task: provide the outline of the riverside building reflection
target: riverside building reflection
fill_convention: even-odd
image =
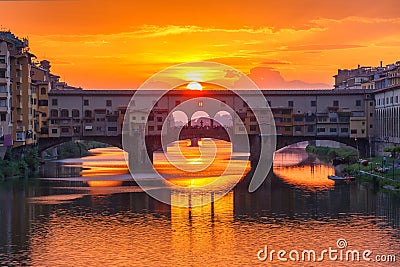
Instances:
[[[86,182],[125,177],[118,168],[115,175],[102,169],[101,176],[90,175],[89,167],[105,165],[89,163],[96,157],[80,159],[86,161],[84,169],[85,175],[74,179],[68,178],[9,181],[0,186],[0,262],[5,265],[57,266],[67,265],[86,266],[112,265],[117,266],[136,265],[157,266],[202,266],[206,265],[221,266],[247,266],[266,265],[257,260],[257,251],[265,245],[289,250],[303,248],[310,244],[316,249],[333,246],[339,237],[345,238],[353,248],[370,249],[378,253],[398,253],[400,245],[400,201],[397,195],[378,190],[371,184],[352,183],[324,188],[303,186],[291,180],[280,177],[275,171],[270,173],[265,183],[255,193],[248,193],[246,185],[242,183],[218,201],[202,206],[190,208],[172,207],[156,201],[126,180],[117,186],[90,187]],[[183,177],[170,177],[180,182],[190,184],[190,180]],[[296,157],[300,159],[301,155],[282,155],[291,161]],[[181,198],[178,192],[170,192],[172,198]],[[122,155],[121,151],[111,153],[115,159]],[[160,160],[159,165],[167,172],[166,165]],[[340,262],[333,262],[331,266],[341,266]],[[363,266],[360,262],[353,266]]]

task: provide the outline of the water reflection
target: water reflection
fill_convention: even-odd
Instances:
[[[72,179],[49,179],[9,181],[0,185],[0,265],[65,266],[247,266],[268,265],[257,260],[257,251],[267,245],[274,249],[326,249],[328,245],[334,247],[337,238],[345,238],[353,249],[370,249],[376,253],[397,254],[400,248],[400,196],[377,190],[372,184],[356,183],[332,186],[329,190],[301,185],[274,174],[274,170],[260,189],[250,195],[244,183],[238,186],[227,195],[215,202],[200,207],[186,208],[171,207],[153,199],[133,185],[123,180],[121,185],[96,187],[85,185],[86,181],[103,181],[97,176],[86,176],[77,181]],[[319,264],[309,264],[309,266],[341,266],[349,264],[341,262],[323,262]],[[181,198],[178,192],[170,192],[172,198]],[[350,266],[366,266],[361,261]],[[276,262],[277,266],[292,264]],[[110,182],[111,173],[105,177]],[[115,177],[122,177],[118,170]],[[209,194],[202,197],[213,197]],[[309,163],[301,163],[305,167]]]

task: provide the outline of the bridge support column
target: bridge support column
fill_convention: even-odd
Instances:
[[[152,163],[153,159],[153,149],[146,147],[145,139],[138,134],[134,134],[130,139],[128,151],[129,167],[132,170],[136,172],[141,172],[148,173],[153,171],[153,167]]]

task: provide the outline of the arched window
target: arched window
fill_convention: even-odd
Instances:
[[[80,116],[79,111],[78,109],[73,109],[72,112],[72,117],[76,118]]]
[[[46,89],[47,88],[43,87],[41,89],[41,95],[45,95],[47,92],[46,93]]]
[[[85,117],[87,118],[91,118],[92,116],[92,111],[90,110],[85,110]]]
[[[61,117],[69,117],[69,111],[66,109],[62,109],[61,112]]]
[[[56,109],[52,109],[50,112],[50,116],[53,117],[58,117],[58,110]]]

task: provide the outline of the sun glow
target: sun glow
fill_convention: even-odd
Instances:
[[[201,91],[203,88],[201,84],[197,82],[190,82],[187,86],[186,88],[190,90],[197,90]]]

